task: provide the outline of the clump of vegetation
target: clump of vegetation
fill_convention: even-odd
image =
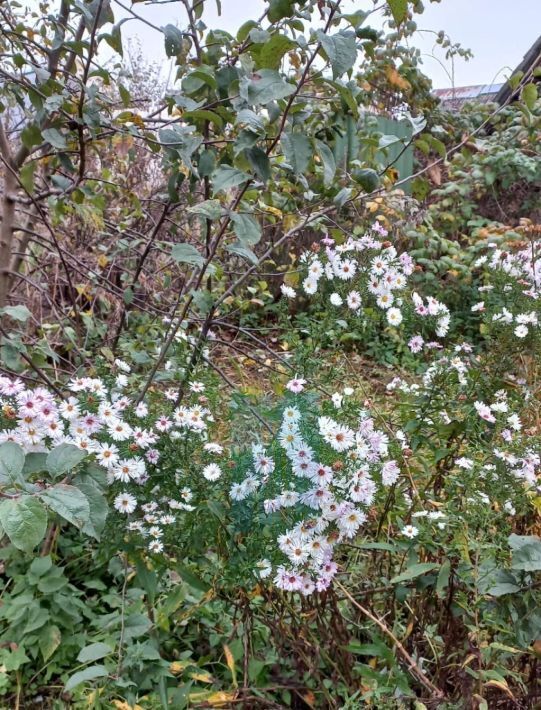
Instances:
[[[0,693],[7,708],[149,708],[183,707],[408,708],[533,707],[539,697],[541,539],[539,535],[541,442],[539,418],[540,234],[538,220],[540,103],[533,75],[517,76],[515,102],[447,115],[436,107],[416,51],[407,47],[423,3],[389,0],[383,5],[384,31],[371,26],[372,11],[345,12],[339,2],[269,0],[264,18],[244,24],[235,35],[205,25],[205,2],[184,0],[183,25],[152,26],[171,65],[171,80],[123,45],[123,25],[107,2],[78,3],[62,0],[59,7],[2,7],[0,151],[3,175],[0,244],[0,512],[2,600],[0,607]],[[452,53],[468,54],[441,34],[438,40]]]

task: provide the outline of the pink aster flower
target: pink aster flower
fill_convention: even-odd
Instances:
[[[301,378],[296,377],[288,382],[285,387],[290,391],[296,394],[301,392],[304,388],[305,383],[306,385],[306,380]]]

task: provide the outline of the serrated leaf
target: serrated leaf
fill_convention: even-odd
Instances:
[[[55,128],[51,128],[42,130],[42,136],[44,140],[54,147],[61,150],[67,148],[67,143],[65,138],[59,130]]]
[[[214,193],[218,192],[222,190],[227,190],[246,182],[251,178],[247,173],[231,166],[226,166],[222,165],[215,170],[211,177]]]
[[[47,512],[38,499],[24,494],[19,498],[12,500],[4,500],[0,505],[0,522],[5,532],[15,547],[24,551],[29,552],[40,543],[46,533],[47,519]]]
[[[296,174],[300,174],[305,172],[312,156],[312,148],[310,140],[304,133],[284,133],[280,140],[287,162],[290,164]]]
[[[271,172],[269,159],[267,155],[261,148],[254,146],[253,148],[247,149],[243,152],[249,163],[251,168],[262,182],[265,182],[269,180]]]
[[[414,579],[435,569],[439,566],[437,563],[419,563],[408,567],[405,571],[391,579],[390,582],[394,584]]]
[[[255,265],[258,264],[258,258],[256,254],[250,249],[239,242],[234,243],[226,247],[227,251],[228,251],[244,258],[250,262]]]
[[[253,105],[264,104],[284,98],[295,91],[295,87],[291,84],[285,81],[278,71],[271,69],[260,69],[252,75],[251,79],[245,84],[241,86],[241,96],[249,103]]]
[[[269,7],[267,15],[269,22],[275,23],[286,17],[291,17],[294,11],[293,6],[293,0],[269,0]]]
[[[40,497],[48,507],[69,522],[79,528],[81,528],[89,521],[90,515],[90,507],[89,502],[85,495],[79,489],[74,486],[65,484],[57,484],[47,489],[39,495]]]
[[[188,212],[199,215],[211,220],[214,220],[219,218],[221,214],[221,203],[217,200],[207,200],[192,206],[187,209]]]
[[[397,25],[401,24],[403,20],[407,18],[407,9],[408,7],[407,0],[386,0],[394,20]]]
[[[336,171],[336,165],[333,153],[327,144],[319,140],[315,139],[314,142],[317,153],[323,166],[324,176],[324,185],[329,186],[333,181]]]
[[[40,145],[43,140],[41,132],[38,126],[33,123],[29,123],[21,132],[21,140],[23,144],[26,148],[31,149],[35,145]]]
[[[284,35],[278,34],[273,34],[269,41],[264,44],[258,57],[258,64],[263,68],[278,69],[283,57],[296,44],[291,39]]]
[[[26,322],[30,318],[31,314],[30,310],[26,306],[22,305],[18,305],[16,306],[6,306],[0,309],[0,313],[7,316],[12,319],[21,322]]]
[[[249,214],[233,213],[231,216],[234,231],[239,241],[243,245],[253,246],[259,242],[262,234],[260,225],[257,220],[253,215]]]
[[[77,661],[81,663],[85,663],[101,659],[113,652],[113,650],[109,645],[102,642],[95,642],[81,649],[77,657]]]
[[[52,624],[53,625],[46,625],[41,629],[38,640],[38,645],[44,662],[47,662],[61,643],[62,638],[60,630],[56,625]]]
[[[318,33],[318,39],[326,54],[331,64],[334,79],[341,76],[352,68],[356,60],[357,56],[356,37],[353,32],[347,33],[339,33],[329,36],[322,31]]]
[[[197,266],[201,266],[204,262],[204,258],[195,247],[189,244],[183,243],[181,244],[174,244],[171,253],[173,259],[178,262]]]
[[[85,451],[72,444],[63,443],[53,449],[48,455],[46,461],[46,467],[53,477],[58,477],[70,471],[88,456],[88,452]]]
[[[521,99],[526,105],[529,110],[533,112],[538,96],[537,85],[533,83],[529,83],[524,86],[521,91]]]
[[[107,669],[102,665],[94,665],[77,672],[70,677],[66,683],[64,688],[66,692],[70,691],[82,683],[109,675]]]
[[[15,442],[7,441],[0,445],[0,486],[24,485],[24,479],[22,475],[25,462],[25,455],[21,446]]]
[[[183,34],[178,28],[171,24],[168,24],[161,29],[164,34],[164,43],[166,55],[169,57],[177,56],[183,50]]]
[[[89,482],[77,482],[73,484],[86,496],[89,503],[90,509],[89,519],[82,528],[82,532],[93,537],[99,541],[105,525],[108,513],[108,506],[105,498],[97,486]]]

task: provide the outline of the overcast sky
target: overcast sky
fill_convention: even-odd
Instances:
[[[425,0],[426,9],[424,14],[415,16],[420,29],[437,31],[443,28],[453,41],[473,51],[474,58],[467,62],[459,58],[455,60],[454,86],[502,82],[516,66],[541,32],[541,0],[442,0],[438,5]],[[224,29],[233,33],[248,19],[255,19],[262,14],[265,3],[261,0],[221,0],[222,14],[218,16],[215,3],[207,0],[204,20],[209,27]],[[440,47],[434,45],[434,35],[429,32],[421,32],[413,43],[423,51],[424,71],[432,79],[435,88],[451,87],[451,66]],[[125,37],[138,36],[145,55],[151,60],[164,61],[163,36],[148,26],[135,21],[124,23],[122,30]],[[132,5],[136,12],[158,27],[171,23],[183,27],[186,18],[181,12],[180,3],[170,2],[160,6],[145,6],[142,2]],[[373,5],[365,0],[345,0],[346,9],[367,9]],[[113,1],[116,19],[130,16]],[[123,4],[130,5],[130,0],[122,0]]]

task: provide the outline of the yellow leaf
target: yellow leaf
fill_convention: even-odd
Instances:
[[[233,685],[236,689],[237,686],[236,671],[235,661],[232,653],[228,645],[224,643],[223,649],[224,647],[224,653],[226,658],[226,662],[227,666],[231,673]]]
[[[192,679],[200,682],[207,683],[211,683],[215,681],[211,674],[205,671],[200,672],[193,672],[189,674]]]
[[[98,265],[100,268],[104,268],[108,265],[109,261],[108,257],[101,253],[97,260]]]
[[[462,666],[462,669],[478,657],[474,654],[469,654],[462,664],[461,668]]]
[[[132,706],[127,703],[127,702],[120,700],[112,700],[112,704],[118,709],[116,710],[143,710],[142,706],[136,704],[136,705]]]
[[[235,700],[237,696],[236,691],[220,691],[216,692],[206,691],[192,692],[188,697],[190,703],[204,703],[213,707],[220,707],[225,706]]]
[[[279,218],[282,218],[283,214],[281,210],[272,206],[267,205],[263,203],[260,203],[260,208],[269,213],[274,215]]]
[[[175,675],[179,674],[185,670],[185,669],[190,666],[194,663],[187,661],[176,661],[171,663],[169,669],[171,673]]]
[[[391,65],[387,65],[385,71],[388,81],[393,85],[397,87],[402,90],[407,90],[411,88],[411,84],[403,77],[399,73],[395,67]]]
[[[506,682],[503,682],[495,680],[490,680],[484,683],[484,687],[488,686],[497,688],[503,691],[513,700],[515,699],[513,694],[509,688]]]

